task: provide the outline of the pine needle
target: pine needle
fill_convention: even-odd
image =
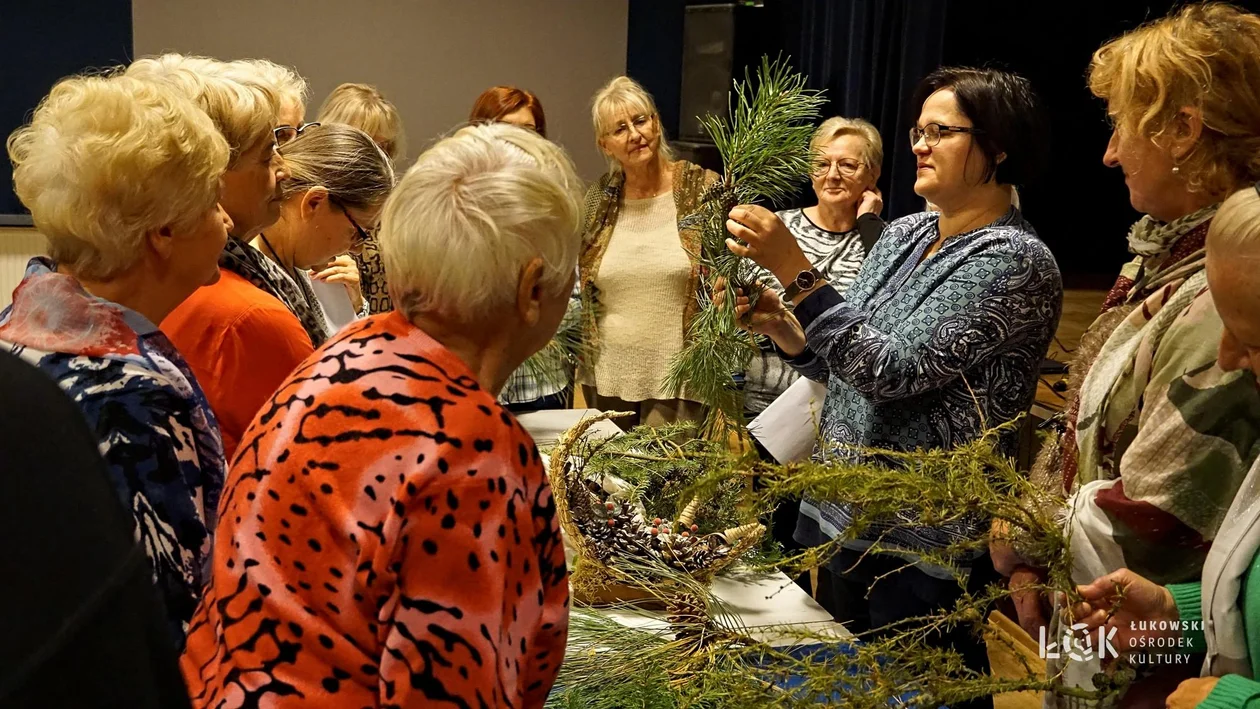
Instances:
[[[686,345],[672,363],[663,386],[677,396],[685,392],[710,406],[706,434],[718,440],[743,424],[743,395],[732,375],[744,371],[758,350],[753,338],[736,326],[733,299],[727,299],[722,307],[716,307],[709,296],[716,278],[724,278],[731,287],[750,289],[757,271],[755,264],[731,253],[724,242],[730,235],[725,226],[728,212],[737,204],[765,200],[782,205],[808,177],[811,161],[809,143],[824,100],[821,92],[807,89],[804,76],[794,73],[786,60],[763,58],[755,79],[746,73],[744,81],[736,81],[728,102],[729,119],[706,114],[700,121],[720,152],[724,167],[722,178],[706,191],[698,211],[685,219],[701,230],[701,252],[697,256],[704,269],[700,310],[687,332]]]

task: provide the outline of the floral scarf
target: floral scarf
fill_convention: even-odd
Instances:
[[[1205,235],[1219,205],[1213,205],[1169,223],[1160,222],[1148,215],[1134,225],[1129,235],[1130,249],[1139,256],[1124,267],[1100,314],[1082,340],[1081,354],[1073,367],[1085,375],[1077,382],[1076,393],[1066,418],[1066,427],[1058,452],[1063,488],[1068,492],[1077,484],[1116,475],[1125,440],[1130,440],[1142,408],[1142,396],[1150,382],[1154,360],[1163,334],[1205,285]]]

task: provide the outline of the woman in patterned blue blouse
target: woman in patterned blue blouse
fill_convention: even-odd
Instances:
[[[218,258],[233,224],[217,203],[231,151],[209,116],[188,99],[156,83],[118,75],[69,78],[56,85],[35,111],[31,123],[17,130],[8,141],[16,194],[30,210],[36,227],[48,240],[48,257],[33,258],[9,308],[0,314],[0,350],[11,352],[51,377],[77,404],[99,444],[115,495],[134,521],[135,536],[148,556],[176,647],[183,645],[184,627],[199,600],[224,473],[222,444],[217,424],[185,359],[158,329],[158,323],[195,290],[219,279]]]
[[[955,447],[1026,411],[1033,401],[1039,367],[1057,326],[1063,296],[1060,275],[1053,256],[1012,202],[1012,188],[1035,176],[1047,157],[1045,117],[1027,80],[995,70],[941,68],[919,85],[913,103],[922,109],[911,136],[918,167],[915,192],[939,208],[891,222],[843,298],[816,273],[785,226],[768,209],[739,205],[730,212],[731,251],[756,261],[789,287],[783,299],[766,290],[750,315],[747,298],[737,292],[737,312],[751,330],[769,336],[787,362],[807,377],[829,384],[822,415],[820,456],[841,455],[853,445],[907,450]],[[891,518],[848,540],[830,566],[835,582],[835,614],[860,632],[952,605],[961,592],[952,572],[970,573],[974,585],[993,572],[986,556],[956,559],[950,570],[918,561],[917,551],[937,550],[985,535],[985,519],[925,529]],[[851,508],[841,500],[803,504],[796,537],[803,543],[814,544],[845,535],[853,520]],[[965,638],[953,638],[971,665],[984,666],[983,647]],[[876,541],[895,555],[860,555]]]

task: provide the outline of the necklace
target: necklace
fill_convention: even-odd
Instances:
[[[297,280],[294,270],[285,264],[279,257],[278,253],[268,240],[264,233],[260,232],[259,236],[270,253],[270,258],[278,264],[291,279]]]

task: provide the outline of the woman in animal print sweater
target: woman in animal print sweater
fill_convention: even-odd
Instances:
[[[510,372],[554,335],[572,290],[579,242],[579,182],[565,153],[540,137],[517,127],[499,124],[465,128],[423,154],[385,205],[380,241],[399,310],[352,324],[297,368],[247,430],[225,486],[210,583],[192,622],[182,668],[196,707],[541,707],[563,659],[568,623],[567,569],[554,504],[537,449],[514,417],[495,402]]]

